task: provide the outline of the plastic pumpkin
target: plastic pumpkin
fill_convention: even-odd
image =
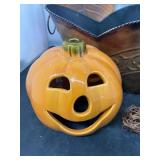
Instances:
[[[63,46],[55,47],[49,49],[36,60],[32,65],[29,70],[26,81],[26,86],[28,95],[34,110],[37,116],[41,122],[50,128],[67,133],[71,135],[80,136],[91,134],[99,128],[109,123],[116,115],[120,107],[122,100],[122,85],[120,73],[114,62],[105,54],[93,46],[87,45],[82,41],[76,38],[72,38],[64,42]]]

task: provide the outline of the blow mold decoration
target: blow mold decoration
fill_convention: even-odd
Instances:
[[[36,60],[32,65],[27,75],[26,84],[27,92],[35,112],[40,121],[47,126],[52,129],[76,136],[81,136],[90,134],[94,132],[99,128],[109,123],[116,115],[119,110],[122,100],[122,85],[120,73],[114,62],[105,54],[96,48],[90,45],[86,45],[84,41],[74,38],[64,41],[63,46],[55,47],[49,49]]]

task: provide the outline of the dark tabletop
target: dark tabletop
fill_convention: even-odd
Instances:
[[[122,114],[126,108],[133,104],[140,106],[140,98],[139,94],[132,94],[124,93],[123,103],[119,112],[115,119],[108,125],[99,130],[93,134],[89,136],[81,137],[76,137],[67,135],[63,133],[57,132],[46,127],[38,120],[32,109],[29,99],[28,99],[25,87],[25,81],[28,68],[21,73],[20,78],[21,78],[20,83],[20,114],[20,152],[21,156],[59,156],[66,155],[74,156],[78,155],[83,156],[114,156],[140,156],[140,138],[139,134],[133,133],[127,130],[122,128]]]

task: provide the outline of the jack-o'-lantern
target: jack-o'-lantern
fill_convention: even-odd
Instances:
[[[91,134],[99,128],[109,123],[116,115],[120,107],[122,100],[122,88],[121,77],[118,69],[114,62],[105,54],[93,46],[87,45],[81,40],[73,38],[64,42],[63,46],[55,47],[49,49],[36,60],[31,66],[27,76],[26,83],[27,92],[35,113],[42,123],[51,128],[71,135],[80,136]]]

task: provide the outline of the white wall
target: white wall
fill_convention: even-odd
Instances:
[[[131,4],[117,4],[116,3],[115,8],[116,11],[122,8],[129,6]]]
[[[20,44],[20,65],[21,71],[25,69],[29,64],[31,64],[34,59],[39,56],[42,52],[48,48],[48,40],[46,27],[45,22],[43,7],[43,5],[24,4],[23,3],[20,7]]]

